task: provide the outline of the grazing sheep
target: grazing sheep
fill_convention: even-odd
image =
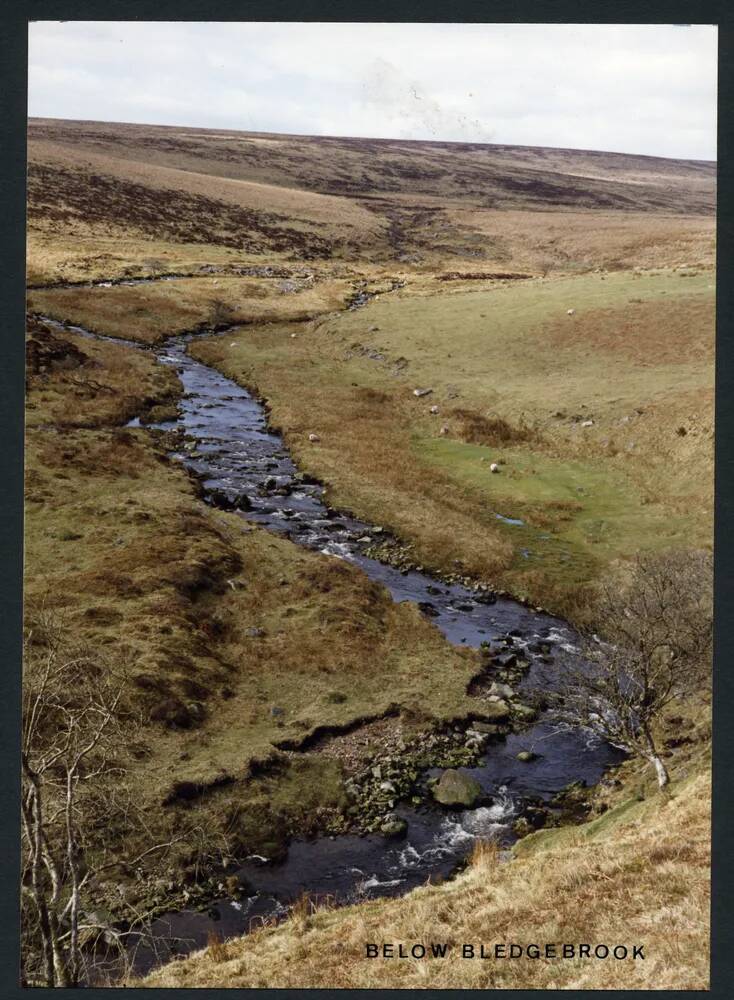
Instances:
[[[313,443],[315,442],[319,442],[320,438],[317,434],[313,433],[309,433],[308,438],[309,441]]]
[[[429,412],[434,415],[439,413],[439,407],[436,405],[434,405],[430,407]]]
[[[496,462],[492,462],[490,466],[490,472],[493,473],[499,473],[500,469],[499,470],[499,466]]]
[[[567,315],[571,316],[575,314],[575,309],[573,308],[571,308],[567,310]]]

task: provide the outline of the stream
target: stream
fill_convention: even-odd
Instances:
[[[211,931],[225,938],[245,933],[260,920],[281,916],[299,895],[328,896],[343,904],[371,897],[400,895],[432,878],[449,876],[472,849],[476,839],[493,839],[506,848],[516,839],[511,827],[527,800],[546,802],[574,780],[594,785],[608,767],[624,759],[622,752],[579,731],[559,731],[542,715],[521,732],[489,744],[477,767],[464,769],[479,781],[491,804],[461,811],[446,811],[437,806],[398,806],[394,811],[408,822],[407,836],[395,841],[380,835],[343,835],[291,842],[286,860],[275,862],[253,856],[236,871],[250,895],[236,899],[220,898],[205,912],[186,910],[161,916],[151,925],[150,934],[132,941],[135,971],[140,975],[169,958],[204,946]],[[421,571],[402,571],[366,556],[365,549],[381,537],[381,530],[347,514],[335,513],[324,504],[323,487],[300,476],[279,435],[270,430],[264,408],[250,393],[217,371],[193,359],[186,351],[192,335],[173,337],[155,352],[161,363],[175,367],[184,387],[177,420],[153,425],[167,431],[181,427],[196,442],[171,455],[198,476],[206,494],[220,506],[241,505],[240,515],[307,548],[350,561],[389,590],[395,602],[417,602],[451,643],[473,647],[512,635],[511,649],[531,661],[530,669],[517,687],[521,693],[548,682],[549,665],[538,656],[538,642],[551,647],[551,654],[575,652],[577,636],[566,622],[507,598],[445,583]],[[82,329],[43,318],[51,326],[93,336]],[[537,758],[528,763],[517,760],[519,750],[535,750]]]

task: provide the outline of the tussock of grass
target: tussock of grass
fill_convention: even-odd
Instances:
[[[540,436],[537,431],[521,422],[514,426],[505,419],[498,416],[487,416],[467,409],[457,408],[452,411],[451,416],[458,424],[458,433],[463,440],[469,443],[493,446],[505,446],[509,444],[525,443],[538,440]]]

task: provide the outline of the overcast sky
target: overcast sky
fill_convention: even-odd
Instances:
[[[511,25],[128,22],[37,22],[30,26],[29,114],[33,116],[180,125],[306,134],[473,141],[594,149],[690,158],[716,158],[716,28],[708,26],[614,25]]]

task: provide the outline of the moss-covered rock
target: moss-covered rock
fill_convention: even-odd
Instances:
[[[453,769],[448,769],[443,772],[439,781],[432,789],[432,793],[436,801],[443,805],[450,806],[461,806],[469,808],[475,805],[482,793],[481,786],[475,779],[463,772]]]

